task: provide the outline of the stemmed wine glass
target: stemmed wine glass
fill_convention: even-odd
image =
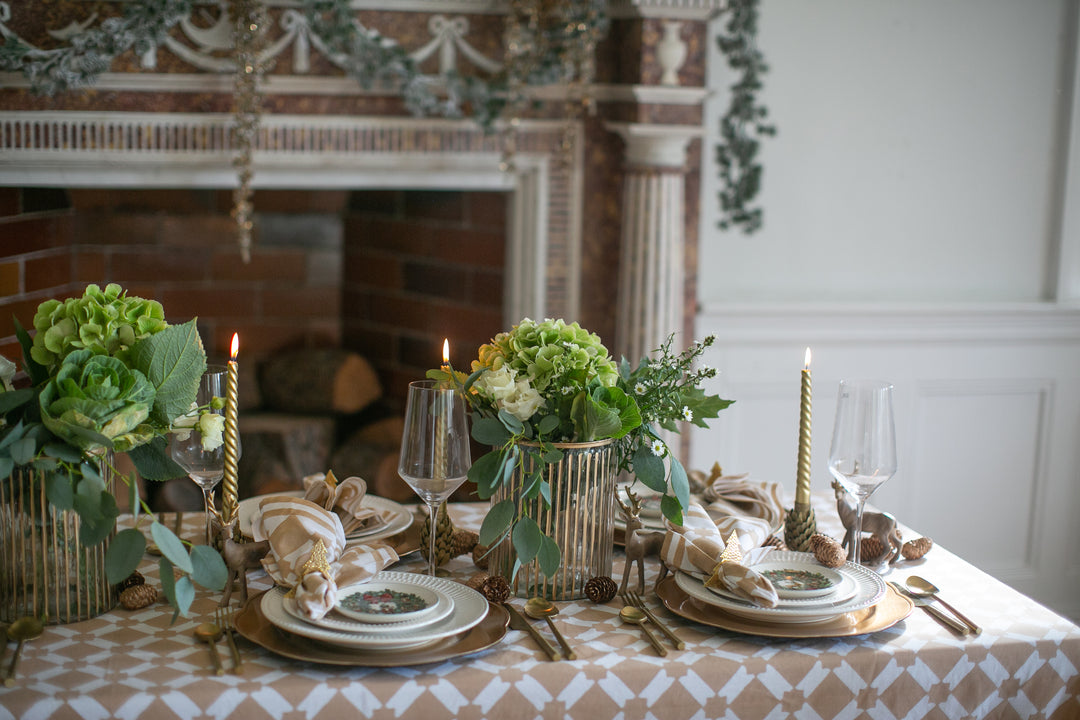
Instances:
[[[435,380],[413,381],[409,385],[398,471],[401,476],[428,506],[430,515],[429,550],[429,575],[436,576],[435,543],[438,507],[465,481],[471,463],[470,446],[466,418],[466,401],[461,391],[440,386]]]
[[[188,474],[191,479],[202,489],[206,516],[206,544],[213,545],[212,513],[213,503],[213,491],[223,478],[225,449],[223,443],[213,450],[205,450],[202,445],[202,434],[197,423],[183,439],[183,432],[173,435],[171,447],[171,456]],[[225,398],[226,370],[224,366],[209,366],[201,379],[196,400],[199,407],[208,407],[214,397]],[[211,410],[213,413],[224,415],[224,409]]]
[[[897,466],[893,412],[893,386],[887,383],[872,381],[844,381],[840,383],[837,410],[829,458],[829,470],[839,483],[856,498],[857,506],[853,535],[853,562],[861,562],[861,529],[865,502],[879,486],[896,472]]]

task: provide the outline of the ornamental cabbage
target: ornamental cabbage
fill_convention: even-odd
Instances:
[[[111,446],[116,452],[124,452],[147,442],[157,434],[153,427],[144,424],[154,403],[155,388],[140,371],[128,368],[121,360],[84,349],[68,353],[56,376],[42,389],[39,400],[43,424],[57,436],[84,451]]]

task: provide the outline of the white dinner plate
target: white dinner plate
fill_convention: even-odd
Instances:
[[[370,530],[360,530],[346,536],[346,546],[348,546],[392,536],[408,528],[413,521],[413,515],[403,505],[388,499],[368,494],[363,498],[363,506],[372,508],[383,513],[390,513],[391,516],[387,522]],[[264,498],[272,496],[303,497],[304,491],[286,491],[247,498],[238,502],[240,532],[247,537],[252,537],[252,523],[260,502]]]
[[[446,618],[453,610],[454,604],[450,596],[433,588],[427,589],[436,595],[438,600],[431,612],[420,617],[408,620],[375,624],[353,619],[333,610],[321,618],[314,619],[304,616],[294,602],[283,602],[284,610],[294,617],[309,624],[335,631],[351,633],[393,634],[413,631],[430,626]],[[348,592],[347,588],[339,591],[339,597]]]
[[[676,581],[679,588],[696,599],[721,608],[730,614],[751,619],[770,622],[812,623],[830,620],[841,614],[853,612],[874,605],[886,595],[886,585],[878,574],[864,567],[850,562],[834,570],[853,579],[857,591],[847,600],[836,602],[781,604],[773,608],[759,607],[747,601],[734,599],[705,587],[702,580],[681,572],[676,573]],[[775,551],[768,556],[769,562],[803,562],[816,563],[812,554],[787,551]]]
[[[286,603],[296,604],[294,600],[285,597],[286,591],[275,586],[261,597],[261,609],[267,620],[280,629],[305,637],[343,647],[374,650],[387,649],[398,649],[421,646],[468,630],[483,620],[488,611],[488,602],[480,593],[452,580],[413,573],[384,572],[375,577],[391,581],[410,583],[434,589],[449,596],[453,602],[453,610],[447,617],[433,624],[397,633],[367,633],[347,632],[316,626],[302,620],[284,608]]]
[[[829,607],[850,600],[855,594],[859,587],[851,575],[830,570],[839,576],[839,582],[830,592],[806,597],[796,595],[788,597],[777,588],[779,598],[778,607],[817,607],[824,606]],[[741,597],[724,588],[714,587],[708,590],[738,602],[745,602]],[[765,562],[753,567],[757,569]],[[779,551],[775,551],[769,555],[770,559],[774,553]]]

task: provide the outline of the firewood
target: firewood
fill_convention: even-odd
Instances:
[[[382,396],[382,389],[374,369],[368,361],[356,353],[338,349],[301,349],[282,353],[267,361],[262,369],[260,386],[264,404],[267,408],[285,412],[323,414],[349,414],[363,410]]]

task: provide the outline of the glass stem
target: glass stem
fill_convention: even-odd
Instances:
[[[428,556],[429,564],[429,575],[434,578],[437,574],[436,567],[435,551],[436,545],[436,528],[438,508],[438,503],[428,503],[430,516],[429,541],[429,552]]]
[[[857,503],[856,513],[853,538],[853,561],[856,565],[861,563],[861,531],[865,499],[863,498],[858,498]]]
[[[206,544],[212,548],[213,544],[212,530],[213,532],[211,508],[213,504],[212,499],[213,488],[202,487],[204,499],[204,509],[206,524],[205,532],[206,536]]]

